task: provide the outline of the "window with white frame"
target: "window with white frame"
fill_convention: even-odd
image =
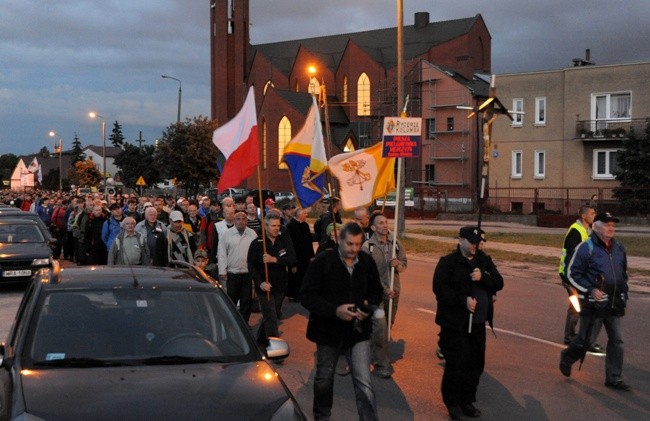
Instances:
[[[619,92],[617,93],[606,93],[592,94],[591,110],[592,120],[595,120],[595,126],[593,130],[599,130],[607,128],[607,121],[625,121],[631,119],[631,92]]]
[[[513,101],[512,109],[515,113],[512,116],[513,120],[512,122],[512,126],[519,127],[523,125],[523,98],[514,98]]]
[[[535,97],[535,125],[546,125],[546,97]]]
[[[521,150],[514,150],[516,151],[512,151],[512,162],[511,177],[514,178],[521,178],[522,176],[522,155],[523,155]]]
[[[613,179],[615,178],[614,174],[619,168],[617,160],[617,149],[595,149],[593,153],[593,179]]]
[[[534,154],[534,178],[545,178],[545,150],[536,150]]]

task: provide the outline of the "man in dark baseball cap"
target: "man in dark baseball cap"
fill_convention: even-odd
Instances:
[[[594,222],[598,221],[607,222],[612,222],[612,221],[619,224],[620,220],[612,215],[608,212],[598,214],[594,219]]]
[[[459,238],[467,239],[470,243],[474,244],[478,244],[482,241],[487,241],[480,235],[484,231],[475,226],[465,226],[460,229],[459,234]]]

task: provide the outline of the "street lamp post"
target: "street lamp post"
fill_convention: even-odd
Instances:
[[[181,110],[181,106],[182,84],[180,79],[171,76],[165,75],[161,75],[162,78],[167,79],[171,79],[176,81],[179,83],[178,96],[177,120],[177,123],[180,123]]]
[[[59,191],[61,192],[63,191],[62,186],[62,137],[59,135],[58,150],[59,148]],[[50,131],[49,134],[50,137],[54,137],[58,135],[55,131]],[[55,150],[56,152],[56,148],[55,146]]]
[[[102,166],[104,191],[104,196],[106,197],[107,188],[106,165],[106,121],[104,117],[95,113],[96,112],[91,112],[88,114],[90,118],[98,118],[102,120],[102,156],[103,162]]]

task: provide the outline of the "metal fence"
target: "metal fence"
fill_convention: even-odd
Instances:
[[[527,214],[536,214],[553,213],[569,215],[576,214],[581,206],[594,201],[598,212],[610,211],[619,213],[624,210],[619,200],[614,197],[614,188],[588,188],[490,188],[487,208],[495,212]],[[635,189],[634,196],[639,199],[646,201],[650,200],[650,188]],[[635,214],[634,210],[629,210],[625,213]]]

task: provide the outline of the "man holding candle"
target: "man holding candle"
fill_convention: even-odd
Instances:
[[[463,414],[470,417],[480,417],[481,411],[472,404],[476,401],[476,393],[479,381],[484,368],[486,335],[485,325],[486,320],[492,328],[493,302],[492,297],[503,288],[503,279],[487,254],[477,252],[478,243],[482,241],[481,230],[474,226],[466,226],[460,229],[457,249],[452,253],[441,258],[435,270],[433,278],[433,288],[437,301],[436,323],[440,326],[440,346],[446,360],[441,389],[443,400],[448,409],[450,417],[455,420],[460,419]]]

